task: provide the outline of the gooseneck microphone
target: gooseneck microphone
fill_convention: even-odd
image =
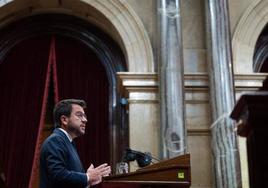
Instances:
[[[129,148],[127,148],[124,153],[123,157],[123,161],[126,162],[134,161],[136,160],[139,167],[144,167],[150,165],[152,161],[152,158],[151,153],[147,152],[143,153],[143,152],[133,150]],[[159,161],[158,159],[154,158],[155,159]]]

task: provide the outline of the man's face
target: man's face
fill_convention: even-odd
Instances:
[[[74,138],[85,134],[85,131],[87,119],[84,111],[82,107],[76,104],[72,104],[72,111],[70,117],[67,118],[66,125],[66,131]]]

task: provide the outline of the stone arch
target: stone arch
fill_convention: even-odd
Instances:
[[[244,13],[239,22],[233,36],[232,43],[233,53],[234,73],[243,74],[248,74],[253,73],[253,57],[256,43],[259,36],[261,32],[265,26],[268,22],[268,1],[262,0],[254,0],[247,9]]]
[[[127,64],[129,72],[154,72],[154,64],[152,48],[148,35],[140,19],[127,3],[125,0],[115,1],[105,1],[105,3],[101,0],[58,0],[53,0],[48,3],[43,3],[46,1],[32,1],[22,0],[20,1],[11,1],[0,8],[1,15],[0,18],[0,27],[4,27],[8,23],[24,17],[36,14],[49,13],[64,13],[79,17],[95,25],[103,30],[115,40],[120,46],[124,54]]]

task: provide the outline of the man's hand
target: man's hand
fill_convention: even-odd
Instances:
[[[111,172],[111,167],[106,164],[107,163],[103,164],[95,168],[94,167],[92,163],[89,168],[88,168],[86,173],[89,178],[89,185],[95,185],[101,182],[102,181],[102,177],[108,176]]]

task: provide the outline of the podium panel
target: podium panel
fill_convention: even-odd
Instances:
[[[172,187],[181,188],[189,188],[191,184],[190,161],[190,154],[179,156],[175,158],[167,160],[145,167],[133,172],[105,177],[101,185],[102,188],[133,188],[174,188]]]

